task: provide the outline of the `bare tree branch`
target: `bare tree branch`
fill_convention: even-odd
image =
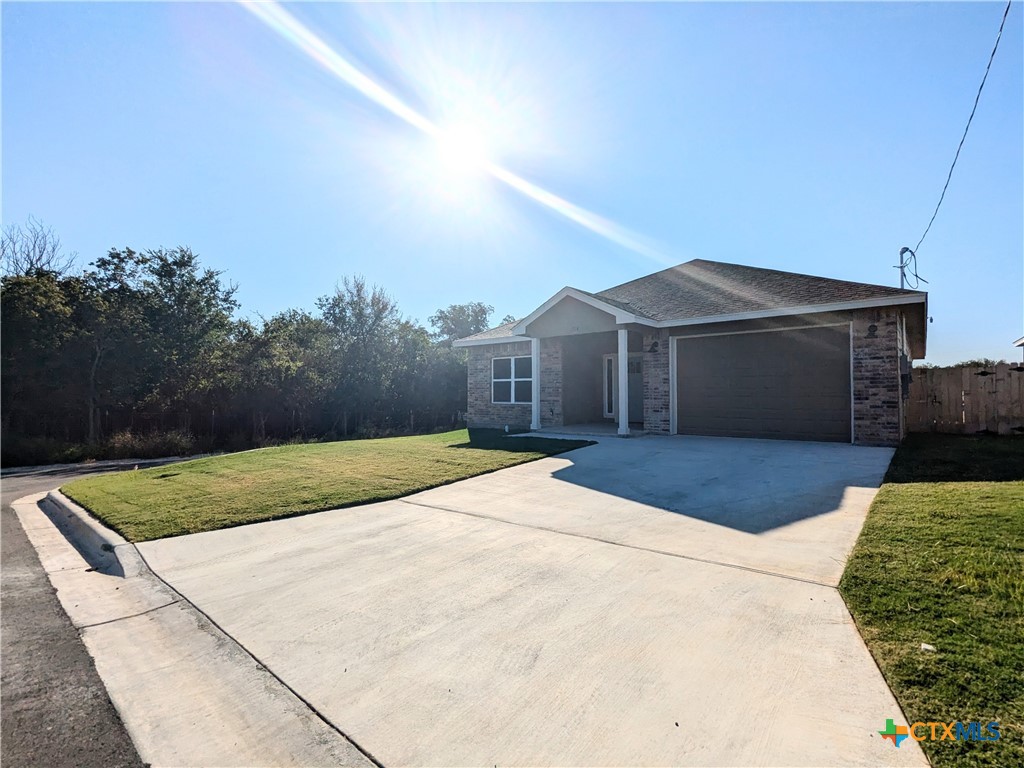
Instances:
[[[76,251],[65,255],[59,236],[52,229],[30,215],[24,226],[16,224],[8,225],[0,234],[0,268],[5,276],[24,275],[40,271],[47,271],[63,275],[71,270],[77,257]]]

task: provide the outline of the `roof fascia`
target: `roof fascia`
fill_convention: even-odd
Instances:
[[[525,341],[530,341],[530,337],[516,335],[506,336],[484,338],[480,339],[468,338],[457,340],[453,342],[452,346],[460,348],[467,347],[492,345]]]

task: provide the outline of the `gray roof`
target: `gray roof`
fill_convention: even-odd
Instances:
[[[625,304],[632,312],[654,320],[683,320],[758,311],[915,295],[919,292],[884,286],[838,280],[788,272],[697,259],[593,294],[598,298]]]
[[[813,276],[790,272],[696,259],[596,293],[581,292],[638,316],[655,321],[689,320],[771,310],[921,295],[918,291]],[[497,339],[513,335],[514,323],[509,323],[469,337],[465,340]]]
[[[481,340],[493,338],[497,340],[502,338],[514,336],[513,329],[518,321],[516,320],[504,324],[464,338],[463,340]]]
[[[585,294],[614,307],[625,311],[635,315],[644,315],[639,311],[627,302],[619,300],[615,298],[577,289],[581,293]]]

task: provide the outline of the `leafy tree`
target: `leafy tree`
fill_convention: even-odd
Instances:
[[[323,401],[323,396],[330,384],[326,371],[328,333],[323,321],[303,312],[290,310],[266,320],[258,327],[246,320],[237,322],[232,339],[232,388],[229,412],[237,415],[244,411],[250,420],[252,443],[261,446],[268,438],[270,433],[305,436],[311,425],[311,418]]]
[[[237,286],[222,284],[220,272],[200,267],[198,258],[189,248],[146,251],[142,287],[145,294],[145,313],[148,326],[159,331],[151,337],[157,370],[150,398],[167,410],[177,410],[181,418],[180,428],[189,429],[191,412],[215,387],[224,365],[223,352],[232,328],[232,313],[238,305],[234,298]]]
[[[290,374],[284,379],[280,400],[281,415],[286,423],[288,434],[304,436],[319,428],[318,418],[324,410],[326,394],[333,384],[329,374],[331,339],[328,326],[322,318],[300,310],[289,310],[273,317],[265,326],[264,333],[269,332],[275,337],[287,357]]]
[[[363,277],[345,278],[334,294],[322,297],[317,303],[331,332],[331,358],[329,369],[335,384],[328,402],[335,415],[332,430],[340,425],[343,435],[350,435],[352,427],[362,428],[367,420],[375,415],[383,395],[392,383],[391,354],[400,318],[397,306],[393,299],[379,287],[368,288]]]
[[[78,354],[71,355],[71,363],[81,365],[87,384],[85,396],[87,408],[87,441],[95,444],[101,433],[99,414],[101,406],[115,406],[126,400],[131,400],[135,392],[134,385],[144,367],[150,330],[145,310],[146,301],[140,277],[148,261],[147,257],[130,249],[121,250],[111,249],[105,257],[101,257],[76,285],[74,320],[77,328],[74,341]]]
[[[431,336],[434,340],[450,345],[453,341],[486,330],[489,326],[489,319],[494,310],[492,306],[479,302],[472,302],[463,304],[454,304],[445,309],[440,309],[427,319],[434,330]]]
[[[949,367],[971,367],[988,368],[993,367],[999,364],[1004,364],[1008,363],[1005,359],[1001,360],[996,360],[988,358],[978,358],[959,362]]]
[[[114,248],[76,275],[60,269],[60,264],[39,259],[19,262],[0,281],[0,338],[2,428],[5,463],[29,455],[40,461],[62,458],[64,452],[31,448],[32,439],[74,445],[77,456],[151,448],[149,455],[197,444],[244,448],[286,439],[419,431],[454,426],[466,403],[465,351],[452,348],[451,340],[486,329],[492,309],[481,302],[450,306],[431,317],[433,331],[402,317],[396,302],[380,287],[368,287],[362,277],[347,278],[311,312],[295,309],[257,320],[235,320],[235,289],[187,248],[141,251]],[[178,431],[174,439],[161,439],[157,431]],[[17,445],[30,447],[19,455]]]
[[[962,361],[948,365],[940,365],[916,362],[913,368],[920,369],[955,368],[971,367],[980,368],[991,368],[999,364],[1006,364],[1007,360],[996,360],[988,358],[976,358]]]
[[[13,426],[20,431],[41,431],[46,429],[46,416],[59,416],[64,404],[61,394],[70,373],[64,365],[65,346],[76,330],[71,318],[73,309],[64,282],[56,272],[37,271],[32,273],[4,276],[0,290],[0,382],[0,408],[4,433],[8,434]]]

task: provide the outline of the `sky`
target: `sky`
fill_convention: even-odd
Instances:
[[[879,284],[898,285],[898,251],[916,245],[935,208],[990,53],[1005,5],[998,3],[357,4],[289,3],[279,7],[320,42],[318,58],[258,15],[236,3],[2,3],[2,222],[6,226],[34,216],[53,228],[84,265],[115,247],[150,248],[187,246],[239,288],[240,316],[268,316],[291,307],[309,309],[346,276],[358,275],[390,292],[406,315],[421,322],[446,305],[479,300],[495,307],[494,323],[507,314],[522,318],[567,284],[594,292],[695,257]],[[1018,359],[1011,342],[1024,334],[1024,65],[1022,7],[1015,3],[941,211],[917,255],[929,298],[928,362],[940,364],[978,357]],[[530,186],[524,188],[481,169],[489,164]],[[427,123],[430,131],[401,117],[402,107]]]

